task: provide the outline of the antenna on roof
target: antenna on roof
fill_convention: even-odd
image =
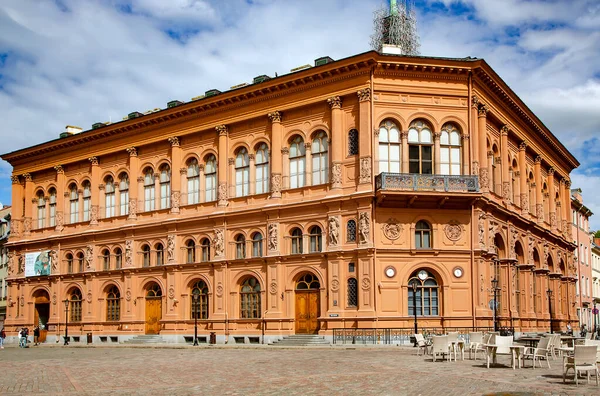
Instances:
[[[389,7],[382,6],[378,10],[374,12],[374,32],[371,38],[371,45],[374,50],[384,53],[391,53],[401,55],[419,55],[419,38],[417,32],[417,26],[415,8],[413,0],[401,0],[399,5],[396,0],[389,0]]]

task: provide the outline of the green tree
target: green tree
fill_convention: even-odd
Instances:
[[[599,230],[595,232],[594,237],[596,238],[600,238],[600,230]]]

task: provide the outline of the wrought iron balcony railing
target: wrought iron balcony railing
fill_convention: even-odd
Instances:
[[[396,173],[386,173],[384,172],[376,176],[376,190],[407,191],[422,191],[445,192],[468,192],[470,193],[479,192],[478,177],[469,175],[460,176],[440,175],[404,174]]]

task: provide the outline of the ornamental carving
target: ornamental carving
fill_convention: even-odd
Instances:
[[[482,104],[481,104],[478,110],[478,115],[481,117],[486,117],[489,110],[487,109],[486,105]]]
[[[371,94],[371,90],[370,88],[367,88],[357,91],[357,95],[359,100],[359,102],[367,101],[370,100]]]
[[[15,266],[14,268],[15,255],[14,251],[10,251],[9,249],[8,254],[8,265],[7,269],[8,273],[8,276],[12,276],[14,272]]]
[[[517,258],[516,249],[516,244],[518,240],[518,233],[515,227],[511,225],[509,228],[509,235],[510,239],[509,243],[510,249],[510,256],[508,256],[512,259],[516,259]]]
[[[175,261],[175,235],[168,235],[167,238],[167,258],[168,262],[172,262]]]
[[[543,205],[541,204],[536,204],[536,214],[537,218],[541,221],[544,220]]]
[[[497,254],[497,248],[495,245],[495,240],[494,242],[495,237],[498,232],[498,225],[494,220],[490,220],[489,222],[488,231],[488,252],[493,254]]]
[[[282,155],[285,155],[283,156],[289,155],[289,147],[283,147],[281,150]]]
[[[268,113],[268,117],[272,123],[280,123],[282,119],[282,113],[278,111],[273,111],[275,112]]]
[[[90,162],[92,166],[98,166],[99,164],[98,158],[94,156],[87,159],[90,161]]]
[[[138,153],[137,152],[137,148],[135,147],[128,147],[130,148],[126,148],[126,152],[131,156],[129,157],[137,157]]]
[[[454,242],[458,241],[462,236],[463,234],[464,228],[459,222],[455,220],[451,220],[448,224],[445,225],[443,229],[445,234],[448,239]]]
[[[175,294],[175,288],[174,290],[173,286],[170,286],[168,290],[168,298],[172,300],[173,298],[174,300]]]
[[[271,179],[271,183],[272,197],[278,198],[281,197],[281,174],[279,173],[273,173]]]
[[[556,227],[557,217],[556,218],[556,213],[552,212],[549,214],[549,218],[551,227]]]
[[[94,257],[93,252],[94,248],[93,245],[87,245],[86,248],[85,256],[86,270],[92,270],[93,268],[93,259]]]
[[[528,240],[528,264],[533,265],[534,263],[534,254],[535,240],[534,238],[530,236]]]
[[[522,214],[527,214],[528,212],[529,203],[528,198],[528,194],[526,193],[521,193],[520,196],[520,201],[522,210]]]
[[[221,282],[219,282],[216,288],[216,293],[218,297],[221,297],[223,294],[223,286]]]
[[[90,211],[90,224],[93,225],[98,224],[98,215],[99,209],[98,205],[92,205]]]
[[[218,205],[221,206],[226,206],[227,204],[227,186],[225,182],[220,182],[218,188]]]
[[[486,216],[483,212],[479,214],[478,225],[478,232],[479,248],[484,250],[486,249],[485,236],[485,224]]]
[[[131,292],[132,291],[128,290],[126,292],[126,300],[129,301],[131,300],[132,296]]]
[[[277,290],[278,286],[276,281],[274,280],[272,280],[270,284],[270,293],[273,295],[277,293]]]
[[[218,257],[223,257],[224,255],[224,231],[221,229],[215,229],[215,237],[213,242],[215,247],[215,256]]]
[[[366,278],[366,277],[362,279],[361,284],[362,289],[365,290],[365,291],[370,289],[371,285],[371,283],[370,278]]]
[[[59,232],[63,230],[64,228],[64,221],[63,212],[61,211],[57,211],[55,220],[56,222],[55,230]]]
[[[88,291],[86,298],[87,296],[86,301],[87,299],[88,304],[91,304],[92,300],[92,295],[91,290],[89,293]]]
[[[479,100],[477,96],[475,95],[473,95],[472,98],[471,106],[475,108],[476,110],[479,104]]]
[[[129,201],[129,214],[128,218],[133,219],[135,219],[137,216],[137,200],[133,198],[130,198]]]
[[[219,125],[215,127],[215,129],[217,132],[219,136],[227,136],[228,130],[226,125]]]
[[[341,109],[342,103],[341,99],[339,96],[335,96],[327,99],[327,103],[329,104],[332,109]]]
[[[51,250],[50,253],[50,257],[52,273],[55,274],[57,273],[58,269],[59,262],[58,253],[56,250]]]
[[[339,243],[340,224],[340,220],[336,217],[329,217],[328,222],[329,245],[332,246],[337,246]]]
[[[371,183],[371,158],[370,156],[368,157],[364,157],[360,159],[360,165],[359,182],[360,184]]]
[[[339,290],[339,288],[340,284],[338,279],[333,279],[331,282],[331,290],[335,292]]]
[[[342,187],[342,175],[341,164],[339,163],[333,163],[331,169],[331,179],[332,187],[334,188],[338,188]]]
[[[399,239],[404,227],[401,226],[396,218],[389,218],[386,223],[382,225],[382,230],[386,238],[393,241]]]
[[[179,191],[172,191],[171,195],[171,199],[172,211],[174,212],[178,212],[180,207],[180,197],[181,195]]]
[[[486,190],[486,192],[489,188],[489,176],[488,169],[484,167],[479,168],[480,178],[480,186],[482,190]]]
[[[503,182],[503,199],[508,200],[510,200],[511,192],[510,183],[508,182]]]
[[[19,176],[17,175],[11,175],[11,180],[12,184],[18,184],[20,183]]]
[[[172,147],[178,147],[180,146],[180,142],[179,137],[171,137],[167,139],[169,143],[170,143]]]
[[[277,251],[278,249],[278,224],[276,223],[270,223],[268,226],[268,250],[271,251]]]
[[[31,230],[32,223],[31,218],[27,217],[25,217],[23,222],[24,228],[23,226],[23,231],[26,233],[30,232]]]
[[[57,297],[56,292],[54,292],[52,298],[52,304],[55,305],[57,304]]]
[[[25,304],[25,300],[24,296],[21,296],[20,299],[20,305],[22,308]]]
[[[548,266],[549,246],[546,243],[543,248],[543,251],[542,266],[545,268],[549,267]]]
[[[25,173],[21,176],[24,178],[25,182],[30,182],[32,181],[32,177],[30,173]]]
[[[365,244],[369,243],[370,239],[370,218],[368,212],[360,212],[359,217],[359,244]]]
[[[125,243],[125,267],[132,267],[133,265],[133,256],[132,258],[133,252],[133,241],[131,240],[126,240]]]
[[[55,167],[54,165],[54,170],[55,170],[57,174],[64,174],[64,170],[62,166],[63,165],[56,165]]]

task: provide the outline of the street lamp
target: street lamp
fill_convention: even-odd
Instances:
[[[549,311],[550,317],[550,332],[552,335],[553,331],[552,322],[553,321],[552,314],[552,307],[551,303],[552,291],[549,287],[546,292],[548,296]]]
[[[63,302],[65,306],[65,313],[66,311],[65,318],[65,327],[64,346],[65,346],[69,345],[68,336],[68,317],[69,305],[70,301],[67,299],[66,298]]]
[[[493,302],[494,322],[494,332],[498,331],[497,314],[497,294],[498,284],[499,282],[497,278],[493,278],[491,281],[493,289]]]
[[[198,290],[194,290],[193,294],[194,308],[194,316],[195,320],[194,331],[194,341],[193,346],[198,346],[197,328],[198,320],[198,308],[199,292]]]
[[[413,280],[412,284],[413,298],[413,302],[414,322],[415,342],[415,347],[417,343],[416,340],[416,336],[418,332],[417,313],[417,282]]]

